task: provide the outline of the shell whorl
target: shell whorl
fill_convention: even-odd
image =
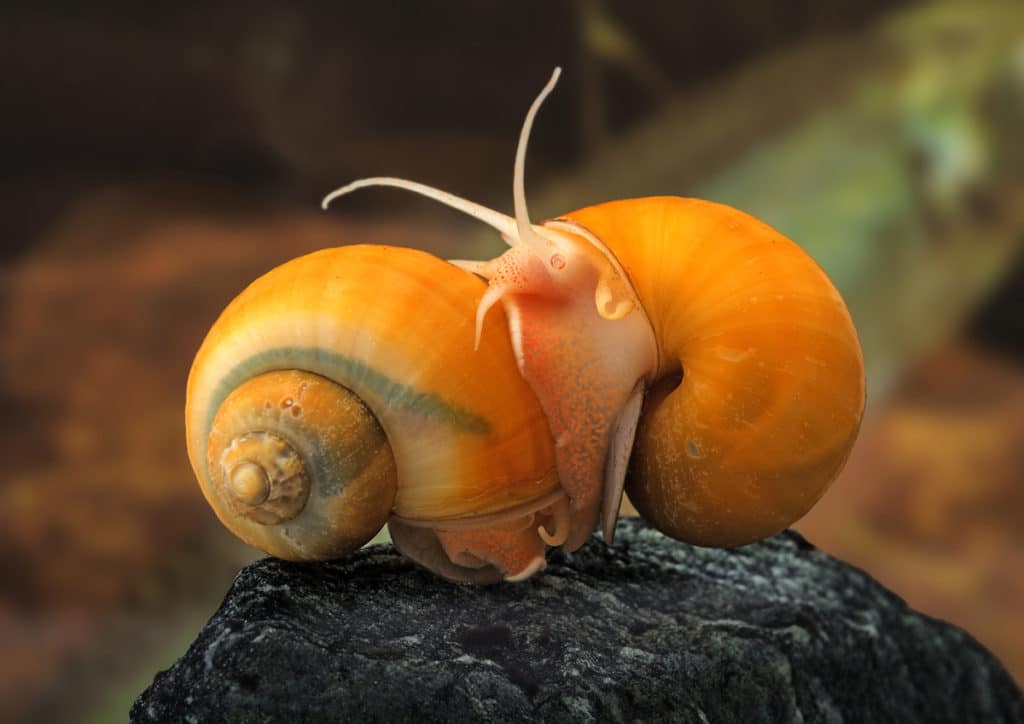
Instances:
[[[206,462],[212,485],[206,491],[212,505],[225,525],[246,542],[276,556],[288,559],[323,559],[341,556],[369,540],[385,524],[397,491],[396,467],[386,436],[373,415],[353,392],[319,375],[297,370],[280,370],[256,375],[233,390],[216,411],[208,440]]]
[[[300,513],[308,500],[310,483],[305,463],[290,443],[271,431],[245,432],[231,440],[226,448],[209,464],[219,467],[221,474],[219,481],[223,494],[235,513],[265,525],[277,524],[290,520]]]

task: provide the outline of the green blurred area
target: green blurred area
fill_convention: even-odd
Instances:
[[[45,721],[116,721],[155,672],[175,660],[222,598],[237,568],[258,554],[230,538],[205,505],[185,456],[182,408],[190,359],[221,308],[254,277],[296,255],[345,242],[413,245],[446,257],[492,257],[502,242],[453,213],[394,190],[366,191],[320,213],[320,196],[353,177],[404,175],[510,211],[512,158],[521,117],[553,66],[564,66],[563,80],[534,126],[526,188],[536,218],[615,198],[656,194],[696,195],[731,204],[762,218],[802,245],[828,271],[848,301],[866,352],[870,412],[847,472],[799,527],[821,548],[863,567],[923,611],[957,622],[985,643],[1024,682],[1024,458],[1024,164],[1024,7],[1018,2],[912,4],[723,2],[713,7],[603,2],[501,4],[464,1],[437,6],[181,5],[172,10],[5,9],[0,27],[0,85],[6,89],[5,137],[14,140],[0,176],[10,207],[3,220],[0,367],[0,449],[9,465],[0,486],[0,719]]]

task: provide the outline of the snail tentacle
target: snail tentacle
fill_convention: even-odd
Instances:
[[[330,204],[338,198],[360,189],[377,186],[393,187],[409,191],[432,199],[477,219],[504,234],[515,235],[516,225],[512,218],[476,203],[428,185],[404,179],[392,177],[370,177],[353,181],[327,194],[321,202],[322,209],[327,210]]]
[[[489,262],[478,260],[450,259],[449,258],[448,262],[459,268],[485,278],[488,276]]]
[[[557,502],[550,507],[550,512],[554,525],[554,531],[549,531],[544,523],[537,529],[542,540],[548,545],[554,547],[564,545],[571,531],[570,509],[568,496],[562,495]]]
[[[556,67],[547,83],[532,103],[528,111],[519,136],[514,167],[513,194],[516,226],[519,243],[528,246],[535,254],[543,255],[549,245],[546,239],[536,233],[530,221],[525,194],[525,159],[528,142],[534,119],[544,101],[553,90],[561,74],[561,67]]]

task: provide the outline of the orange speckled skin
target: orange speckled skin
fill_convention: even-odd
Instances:
[[[563,217],[588,229],[608,246],[627,272],[651,322],[659,345],[658,379],[645,402],[627,480],[627,491],[640,513],[668,535],[700,545],[737,546],[777,533],[807,512],[841,470],[857,436],[866,396],[862,352],[847,308],[826,274],[802,249],[768,225],[732,207],[695,199],[655,197],[611,202],[585,208]],[[681,370],[682,381],[671,389]]]

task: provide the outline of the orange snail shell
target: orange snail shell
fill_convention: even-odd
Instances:
[[[604,242],[626,271],[652,324],[659,349],[659,365],[641,417],[626,485],[631,501],[648,521],[673,538],[702,545],[736,546],[777,533],[806,513],[840,472],[856,439],[866,398],[863,359],[854,326],[843,301],[823,271],[802,249],[763,222],[727,206],[694,199],[658,197],[606,203],[577,211],[563,217]]]
[[[364,543],[389,522],[395,542],[406,554],[443,576],[479,582],[534,572],[543,562],[544,542],[533,529],[546,523],[557,529],[556,515],[562,495],[555,475],[552,447],[543,412],[516,368],[503,316],[488,320],[488,340],[474,353],[471,332],[475,308],[486,288],[480,280],[423,252],[400,248],[353,246],[320,251],[288,262],[256,280],[227,307],[208,334],[195,359],[188,382],[186,429],[190,459],[205,496],[226,527],[250,544],[278,557],[301,560],[341,557]],[[443,549],[443,532],[511,527],[510,537],[531,539],[517,557],[475,556]]]

